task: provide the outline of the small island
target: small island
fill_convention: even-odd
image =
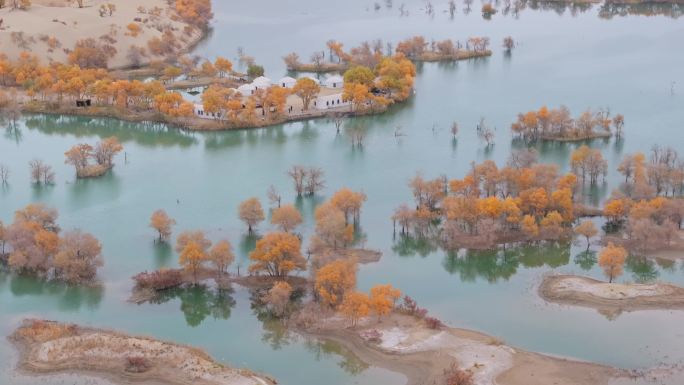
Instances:
[[[144,337],[131,336],[117,332],[49,321],[30,319],[25,321],[8,339],[18,348],[20,354],[19,367],[21,371],[37,375],[54,374],[66,371],[92,375],[118,383],[147,382],[170,384],[227,385],[267,385],[277,383],[272,379],[245,369],[229,368],[217,362],[202,350],[196,348]]]
[[[539,288],[539,295],[549,302],[595,308],[601,311],[621,312],[626,311],[677,309],[684,309],[684,288],[664,283],[640,284],[628,284],[604,282],[587,277],[568,275],[546,276]]]
[[[554,357],[529,352],[512,347],[493,337],[474,331],[449,327],[431,317],[420,316],[424,309],[417,308],[409,297],[391,313],[381,318],[365,317],[358,320],[353,328],[342,318],[329,314],[300,330],[301,334],[333,341],[343,346],[368,364],[403,374],[407,379],[406,385],[428,384],[495,384],[509,385],[558,384],[605,384],[614,379],[628,377],[630,372],[606,366]],[[301,325],[302,315],[294,317],[297,324]]]

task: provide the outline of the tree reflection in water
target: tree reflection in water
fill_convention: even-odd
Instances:
[[[333,356],[338,356],[342,359],[338,362],[338,366],[351,375],[358,375],[370,367],[350,351],[346,349],[336,342],[327,340],[318,340],[310,339],[305,342],[306,349],[314,353],[316,360],[320,361],[323,358],[329,358]]]
[[[597,252],[592,250],[586,250],[577,254],[574,259],[575,264],[579,266],[582,270],[588,271],[592,269],[597,262]]]
[[[458,273],[462,281],[471,282],[478,278],[482,278],[493,284],[501,279],[507,280],[515,274],[520,266],[527,268],[532,268],[546,266],[553,268],[569,264],[570,244],[566,242],[560,243],[545,243],[541,245],[528,245],[511,248],[494,250],[461,250],[457,252],[447,252],[442,264],[446,271],[452,274]]]
[[[0,271],[0,287],[4,287],[4,283],[9,281],[9,289],[12,295],[17,297],[26,296],[31,296],[49,298],[51,303],[56,304],[59,310],[74,312],[79,311],[83,308],[94,310],[98,308],[104,295],[104,287],[100,285],[90,287],[84,286],[73,285],[57,281],[47,281],[30,275],[12,274]]]
[[[183,313],[187,324],[192,327],[198,326],[210,315],[215,319],[221,319],[226,320],[230,318],[232,309],[237,303],[232,296],[234,290],[223,288],[212,288],[202,285],[193,286],[170,289],[159,292],[156,296],[149,300],[150,303],[157,304],[162,304],[170,301],[176,298],[180,300],[180,309]]]

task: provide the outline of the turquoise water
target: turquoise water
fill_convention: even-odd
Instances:
[[[626,116],[625,140],[597,140],[589,144],[602,150],[611,171],[606,184],[587,192],[587,201],[598,205],[621,180],[614,170],[625,152],[648,151],[653,144],[667,144],[683,152],[681,127],[684,120],[684,24],[667,16],[599,18],[597,6],[579,13],[525,10],[517,18],[500,14],[485,22],[476,11],[464,16],[461,3],[453,21],[437,3],[434,18],[419,10],[423,3],[406,2],[409,17],[399,18],[397,7],[375,11],[371,2],[273,4],[259,1],[218,4],[213,34],[196,52],[211,57],[219,52],[231,57],[239,45],[264,65],[271,79],[285,75],[280,57],[295,49],[305,58],[332,37],[349,45],[377,37],[394,41],[416,34],[437,38],[490,35],[495,55],[487,59],[449,64],[419,65],[415,98],[383,115],[345,121],[345,130],[357,127],[368,130],[363,149],[353,148],[348,138],[325,119],[253,130],[218,133],[188,133],[158,125],[133,124],[111,120],[38,115],[23,117],[18,131],[0,131],[0,162],[11,167],[10,185],[0,189],[0,219],[9,223],[15,210],[38,200],[59,209],[62,228],[80,227],[96,235],[103,243],[106,264],[101,273],[103,290],[78,288],[0,273],[0,334],[7,335],[22,317],[34,316],[122,330],[200,346],[221,361],[269,373],[285,385],[402,383],[402,376],[366,366],[336,346],[283,335],[277,324],[261,321],[246,289],[236,287],[230,292],[192,290],[178,293],[162,304],[127,304],[133,273],[177,264],[172,248],[154,243],[154,232],[147,226],[151,212],[162,207],[179,222],[175,233],[185,229],[205,229],[213,240],[226,237],[235,245],[242,271],[248,264],[247,254],[254,244],[237,218],[237,204],[248,197],[259,196],[265,204],[267,187],[273,183],[286,201],[295,203],[305,215],[304,236],[311,234],[313,207],[342,186],[364,191],[369,196],[360,220],[365,246],[383,251],[381,262],[360,267],[360,287],[365,290],[376,283],[391,282],[450,325],[482,330],[520,348],[633,368],[684,359],[684,333],[680,311],[654,311],[605,316],[593,310],[547,305],[536,297],[536,286],[545,272],[556,271],[602,277],[583,244],[534,247],[503,252],[464,252],[453,256],[431,246],[394,238],[390,217],[395,206],[412,199],[406,183],[418,170],[427,176],[463,177],[471,163],[491,159],[502,165],[517,144],[512,142],[508,128],[518,112],[565,103],[575,114],[588,107],[607,107]],[[118,157],[114,172],[98,180],[76,181],[72,169],[63,164],[63,153],[76,142],[94,142],[111,134],[120,137],[127,155]],[[684,285],[683,263],[632,257],[621,281],[666,281]],[[285,172],[293,164],[322,167],[328,184],[322,196],[297,200]],[[29,184],[28,161],[40,157],[55,168],[58,182],[49,188]],[[538,147],[543,162],[554,162],[567,171],[567,158],[577,144],[543,144]],[[15,357],[8,343],[0,344],[0,383],[16,383],[9,370]],[[481,116],[496,129],[495,146],[488,148],[476,138],[475,127]],[[509,58],[502,53],[501,38],[510,34],[520,43]],[[452,141],[448,128],[455,119],[462,127],[457,141]],[[398,125],[406,136],[393,136]],[[262,223],[260,233],[272,229]]]

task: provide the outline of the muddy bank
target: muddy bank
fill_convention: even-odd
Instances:
[[[197,348],[156,340],[151,338],[131,336],[117,332],[49,321],[33,320],[25,320],[22,324],[9,338],[19,350],[20,355],[18,369],[26,374],[43,375],[63,373],[71,373],[95,376],[116,383],[127,384],[133,382],[140,382],[160,384],[235,385],[267,385],[276,383],[272,378],[243,369],[235,369],[227,367],[215,361],[205,352]]]
[[[594,308],[605,314],[618,314],[624,311],[653,310],[684,309],[684,288],[664,283],[644,284],[622,284],[605,282],[586,277],[567,275],[546,276],[539,288],[539,295],[544,299],[549,302]]]
[[[396,312],[378,321],[375,317],[362,319],[356,327],[351,328],[346,320],[338,316],[331,315],[300,332],[305,335],[333,341],[341,345],[368,364],[403,374],[409,385],[446,383],[445,373],[456,364],[460,369],[472,373],[474,385],[496,384],[501,385],[546,385],[550,384],[569,385],[587,385],[606,384],[615,379],[629,376],[630,372],[606,366],[531,353],[508,346],[493,337],[477,332],[443,326],[437,329],[430,329],[423,320]]]

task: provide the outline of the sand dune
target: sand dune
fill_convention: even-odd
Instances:
[[[131,46],[144,47],[149,55],[140,61],[144,63],[163,58],[149,54],[146,42],[155,37],[161,37],[164,28],[170,28],[178,40],[181,52],[194,44],[203,36],[201,31],[177,19],[175,12],[165,0],[136,0],[124,2],[115,2],[116,10],[111,15],[100,16],[100,6],[109,2],[101,0],[85,0],[85,8],[78,8],[76,3],[63,0],[34,0],[33,5],[27,10],[0,9],[0,17],[3,21],[0,27],[0,51],[12,59],[16,59],[23,50],[37,55],[45,63],[53,61],[63,62],[67,60],[68,52],[80,39],[91,38],[113,45],[117,52],[109,61],[109,67],[114,68],[130,65],[131,61],[128,57]],[[127,27],[132,23],[138,25],[142,31],[134,37]],[[139,12],[138,7],[145,8],[145,13]],[[157,12],[150,12],[157,7]]]

